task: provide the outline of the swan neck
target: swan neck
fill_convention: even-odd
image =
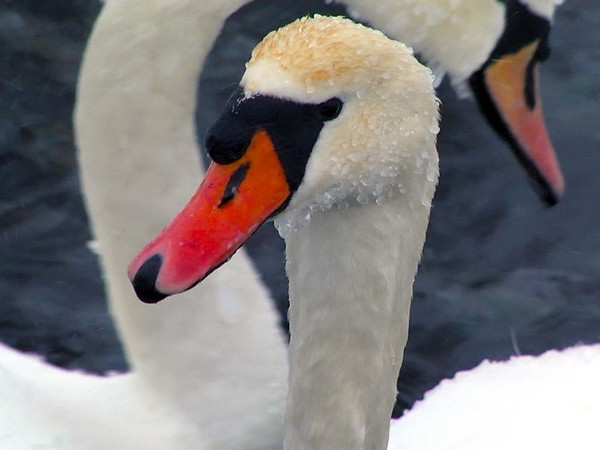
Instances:
[[[406,342],[412,286],[424,240],[429,208],[411,206],[400,198],[387,202],[382,206],[374,204],[315,215],[306,227],[296,231],[286,239],[287,269],[290,280],[290,319],[291,339],[289,353],[290,365],[288,401],[286,411],[286,449],[328,448],[363,449],[385,449],[387,445],[389,422],[396,395],[396,383]]]
[[[184,0],[177,2],[149,2],[145,0],[107,1],[95,26],[85,54],[79,81],[75,121],[81,176],[92,229],[99,248],[100,260],[106,281],[109,306],[134,375],[185,415],[195,428],[216,439],[211,448],[250,448],[249,443],[262,443],[260,448],[269,448],[281,441],[286,369],[283,340],[277,330],[277,317],[246,255],[242,251],[226,266],[195,290],[153,306],[143,304],[137,299],[126,275],[126,268],[133,257],[177,213],[194,191],[202,177],[194,123],[198,79],[205,59],[226,18],[247,1],[205,1]],[[238,423],[233,432],[229,419],[239,414],[253,419]],[[270,386],[262,391],[255,386]]]
[[[109,307],[123,341],[128,360],[135,369],[143,370],[148,365],[168,361],[170,367],[177,365],[178,349],[167,346],[179,329],[185,341],[192,338],[184,333],[198,333],[193,329],[184,329],[189,322],[177,309],[169,311],[161,306],[151,308],[138,301],[125,274],[129,261],[183,206],[201,179],[202,169],[194,128],[197,82],[206,57],[224,21],[243,1],[224,2],[228,8],[209,1],[202,9],[192,0],[166,6],[142,0],[106,2],[90,38],[80,73],[75,121],[81,177],[92,229],[98,244],[100,260],[107,282]],[[200,317],[204,306],[199,303],[186,315]]]

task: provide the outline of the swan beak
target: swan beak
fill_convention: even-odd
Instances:
[[[184,208],[165,229],[134,258],[128,269],[128,275],[139,298],[146,303],[155,303],[170,295],[190,289],[231,257],[235,252],[259,226],[282,207],[290,196],[290,190],[284,172],[269,135],[260,129],[253,135],[248,148],[241,158],[232,163],[223,165],[212,162],[203,181],[195,194]]]
[[[555,204],[564,193],[565,185],[556,154],[545,126],[540,92],[538,63],[536,57],[539,41],[537,40],[514,53],[508,54],[491,62],[482,71],[484,88],[489,96],[489,104],[479,99],[482,108],[497,119],[492,121],[501,135],[508,140],[516,155],[532,177],[539,194],[549,205]]]

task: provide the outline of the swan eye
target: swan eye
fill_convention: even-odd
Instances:
[[[326,120],[332,120],[338,117],[341,112],[343,106],[343,102],[339,99],[334,97],[320,104],[318,108],[320,115]]]

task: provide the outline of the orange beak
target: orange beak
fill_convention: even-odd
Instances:
[[[484,69],[484,82],[490,97],[502,120],[508,129],[516,154],[541,189],[541,194],[548,203],[553,204],[564,194],[565,184],[556,155],[545,126],[539,84],[539,71],[534,56],[539,44],[539,39],[515,53],[507,55],[493,62]]]
[[[192,287],[229,259],[259,226],[284,205],[291,193],[282,167],[268,133],[260,130],[254,133],[247,150],[241,158],[230,164],[222,165],[212,162],[203,181],[195,194],[184,208],[165,229],[134,258],[128,269],[128,275],[140,300],[149,303],[155,303],[167,296],[184,291]]]

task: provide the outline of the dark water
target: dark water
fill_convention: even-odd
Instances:
[[[409,342],[399,384],[399,409],[404,408],[445,377],[478,364],[483,358],[504,359],[516,354],[532,354],[581,343],[600,342],[600,176],[600,3],[587,0],[570,0],[558,10],[551,36],[552,55],[542,68],[542,87],[548,126],[568,183],[566,196],[558,206],[547,210],[529,187],[523,172],[507,149],[480,118],[474,102],[458,100],[445,83],[440,90],[443,122],[439,143],[442,176],[435,200],[423,261],[416,282]],[[63,367],[102,372],[127,368],[107,310],[97,260],[85,246],[90,237],[79,191],[72,138],[71,117],[77,71],[86,36],[100,7],[95,0],[74,0],[58,2],[0,0],[0,340],[23,351],[43,354],[48,361]],[[198,116],[200,134],[208,127],[239,78],[252,47],[265,32],[308,12],[333,11],[314,0],[292,8],[288,2],[263,0],[248,7],[229,22],[210,59],[200,85],[203,101]],[[285,307],[287,285],[283,272],[283,245],[270,227],[264,227],[250,245],[251,252],[282,311]]]

